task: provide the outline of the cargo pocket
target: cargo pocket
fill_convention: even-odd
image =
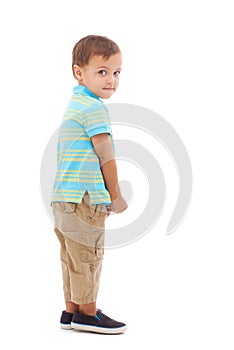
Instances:
[[[80,257],[82,262],[87,263],[94,263],[99,261],[103,259],[104,252],[104,248],[90,247],[87,246],[87,247],[81,249],[80,252]]]
[[[55,221],[55,225],[63,234],[67,234],[72,232],[76,232],[78,227],[76,212],[76,203],[64,202],[52,202],[52,207]]]
[[[81,261],[87,263],[94,263],[103,259],[104,251],[104,234],[102,234],[98,239],[96,242],[95,246],[83,246],[80,251],[81,256]]]

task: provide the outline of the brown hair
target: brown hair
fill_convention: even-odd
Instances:
[[[75,44],[72,53],[72,67],[74,78],[75,76],[73,66],[78,65],[82,67],[87,64],[92,56],[96,55],[101,56],[105,59],[108,59],[112,55],[120,53],[120,49],[116,43],[108,38],[103,36],[90,35],[83,38]]]

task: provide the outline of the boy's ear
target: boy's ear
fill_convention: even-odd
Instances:
[[[74,64],[73,69],[75,77],[79,80],[77,81],[82,81],[82,71],[80,67],[81,66],[75,65]]]

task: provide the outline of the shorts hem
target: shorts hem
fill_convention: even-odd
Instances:
[[[65,295],[64,293],[64,298],[65,302],[71,301],[71,294],[67,293]]]
[[[87,304],[91,303],[96,302],[96,299],[98,299],[94,296],[90,297],[82,298],[73,298],[72,296],[71,301],[74,303],[78,305]]]

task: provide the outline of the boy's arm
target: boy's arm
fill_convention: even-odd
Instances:
[[[111,141],[110,137],[108,133],[102,133],[104,134],[99,134],[92,137],[91,138],[95,151],[99,158],[101,168],[107,190],[108,190],[111,198],[111,211],[119,213],[125,210],[128,206],[121,194],[118,182],[117,168],[115,158]]]

